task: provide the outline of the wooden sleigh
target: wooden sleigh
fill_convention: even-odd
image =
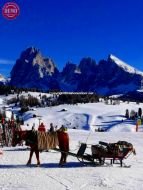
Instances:
[[[131,154],[131,153],[136,154],[135,149],[134,149],[132,144],[125,141],[119,141],[116,143],[108,143],[99,141],[99,144],[97,145],[92,145],[91,147],[92,153],[92,157],[100,162],[98,163],[104,166],[105,160],[110,160],[110,164],[120,164],[121,168],[123,165],[123,160],[127,159]],[[125,164],[124,165],[125,167]]]
[[[128,158],[132,153],[135,154],[136,154],[132,144],[125,141],[120,141],[116,143],[111,143],[101,142],[100,140],[99,144],[95,145],[90,145],[91,150],[91,154],[86,153],[87,145],[86,143],[81,143],[81,144],[77,152],[77,153],[68,152],[68,155],[72,156],[77,157],[78,160],[84,164],[89,164],[97,166],[101,166],[105,164],[109,165],[106,161],[110,161],[110,165],[117,164],[120,164],[121,167],[125,166],[126,167],[128,166],[123,163],[123,160]],[[61,152],[60,150],[56,148],[55,150]]]

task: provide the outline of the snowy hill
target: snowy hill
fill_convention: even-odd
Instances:
[[[74,106],[70,105],[61,105],[52,107],[40,108],[36,108],[36,111],[29,111],[24,114],[25,125],[27,125],[28,124],[31,128],[33,123],[35,123],[37,129],[39,122],[39,118],[33,118],[32,115],[35,114],[38,116],[42,116],[41,118],[44,123],[45,123],[47,130],[51,124],[49,123],[53,123],[55,127],[56,126],[60,127],[63,124],[70,129],[76,128],[77,129],[91,130],[94,131],[100,127],[104,128],[105,130],[112,131],[118,131],[131,132],[135,130],[135,121],[130,122],[124,117],[126,108],[128,108],[131,112],[131,109],[133,109],[137,112],[140,106],[135,103],[131,103],[128,105],[129,104],[120,103],[122,104],[117,106],[111,105],[107,105],[103,103],[91,103],[87,104],[79,104]],[[61,111],[65,109],[67,111]],[[130,123],[130,126],[128,126],[128,123]]]
[[[27,127],[28,125],[28,129],[32,127],[33,123],[35,123],[35,127],[38,128],[39,122],[39,116],[40,118],[40,122],[44,122],[47,129],[49,129],[50,123],[53,123],[55,127],[56,126],[61,127],[59,126],[64,125],[69,129],[83,129],[87,131],[93,131],[93,132],[98,129],[98,127],[104,128],[107,131],[127,132],[131,132],[135,131],[135,125],[136,121],[132,120],[127,120],[125,117],[126,108],[130,111],[133,110],[138,113],[138,109],[143,106],[143,103],[138,104],[135,102],[129,102],[131,103],[121,101],[117,105],[117,103],[113,101],[111,105],[110,100],[107,105],[102,99],[103,102],[92,103],[80,104],[70,105],[66,104],[50,107],[41,107],[33,108],[23,114],[23,118],[25,122],[23,127]],[[18,96],[15,93],[14,95],[10,95],[6,97],[0,98],[0,108],[4,108],[2,107],[5,106],[7,110],[11,111],[16,114],[19,109],[19,107],[13,105],[6,105],[6,101],[10,99],[15,99],[13,98]],[[22,93],[22,96],[28,97],[29,95],[30,94],[35,97],[40,99],[39,94],[40,93],[32,92],[31,93],[27,92],[28,93]],[[50,94],[46,94],[42,93],[48,97],[53,96]],[[142,127],[140,127],[140,131],[142,131]],[[38,117],[33,117],[33,115],[35,115]]]
[[[93,189],[104,190],[110,189],[113,190],[122,190],[120,189],[129,190],[143,190],[142,177],[142,171],[143,163],[142,159],[143,155],[143,134],[143,127],[139,126],[139,132],[135,132],[135,120],[127,120],[124,116],[126,109],[137,111],[139,107],[143,108],[143,104],[121,102],[117,105],[106,104],[103,102],[98,102],[100,103],[71,105],[63,105],[51,107],[37,108],[24,114],[25,125],[21,127],[31,129],[34,122],[37,129],[39,122],[39,117],[33,118],[33,114],[40,116],[40,122],[44,122],[48,130],[51,122],[59,127],[63,124],[68,127],[68,131],[70,138],[70,152],[76,153],[79,147],[79,142],[83,142],[88,144],[87,153],[91,154],[91,150],[90,148],[91,144],[97,144],[101,141],[113,143],[120,140],[129,142],[133,144],[136,150],[137,154],[136,156],[131,155],[126,159],[124,160],[127,165],[131,165],[131,168],[122,168],[116,164],[112,166],[106,165],[98,167],[90,165],[84,165],[78,161],[76,157],[68,156],[67,164],[63,167],[59,167],[58,163],[60,158],[60,153],[53,150],[40,153],[41,167],[35,167],[36,162],[35,155],[34,155],[31,166],[25,166],[29,156],[29,151],[26,146],[6,147],[1,148],[4,154],[0,156],[0,168],[1,172],[0,189],[19,190],[23,189],[26,190],[45,190],[49,189],[74,190],[95,190]],[[0,107],[4,107],[6,99],[14,97],[12,94],[11,97],[0,97]],[[109,132],[94,132],[99,127],[105,127]],[[11,110],[15,113],[17,108],[10,105],[5,109]],[[38,96],[37,92],[32,95]],[[76,126],[76,130],[72,128]]]

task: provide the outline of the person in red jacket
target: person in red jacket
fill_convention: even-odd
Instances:
[[[44,124],[43,123],[43,122],[39,125],[38,130],[38,131],[42,132],[46,132],[46,129]]]
[[[60,160],[59,165],[61,165],[61,166],[65,164],[67,160],[66,160],[68,155],[69,147],[69,136],[67,132],[67,128],[62,125],[62,127],[57,131],[59,142],[59,147],[61,151],[61,156]]]

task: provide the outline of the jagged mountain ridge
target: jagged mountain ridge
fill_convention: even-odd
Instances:
[[[11,72],[11,85],[18,86],[16,87],[32,88],[45,89],[49,89],[53,87],[51,86],[52,84],[54,88],[58,88],[58,84],[56,80],[58,80],[56,78],[59,73],[59,72],[54,63],[52,59],[48,58],[44,58],[41,53],[38,49],[31,47],[33,48],[29,48],[22,52],[21,56],[20,57],[16,62]]]
[[[110,95],[114,94],[123,93],[135,90],[140,88],[141,79],[143,78],[143,73],[139,71],[127,64],[122,61],[113,55],[109,55],[108,60],[101,60],[97,65],[94,59],[88,57],[82,59],[78,65],[74,64],[75,63],[68,62],[60,73],[54,62],[51,58],[47,58],[43,57],[40,51],[33,47],[27,49],[23,51],[19,59],[17,59],[16,63],[13,68],[11,72],[11,85],[19,87],[34,88],[45,90],[51,90],[56,89],[64,91],[91,91],[96,92],[103,95]]]
[[[140,88],[140,84],[143,73],[138,71],[132,67],[127,64],[126,64],[120,60],[116,57],[112,55],[110,55],[107,60],[101,60],[98,65],[96,81],[95,82],[96,89],[98,93],[105,94],[114,94],[125,93],[129,91],[133,91]]]

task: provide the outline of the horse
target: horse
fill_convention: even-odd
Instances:
[[[38,138],[37,131],[29,130],[21,131],[17,131],[17,130],[13,132],[12,145],[14,147],[22,141],[25,141],[27,146],[30,146],[30,153],[29,158],[27,164],[28,165],[30,165],[32,160],[33,153],[35,153],[37,161],[37,166],[40,166],[40,161],[39,154],[40,150],[38,148]],[[59,165],[64,165],[66,162],[67,157],[69,149],[69,137],[67,132],[60,130],[58,130],[56,131],[59,143],[59,148],[61,153],[61,157],[60,160]]]

